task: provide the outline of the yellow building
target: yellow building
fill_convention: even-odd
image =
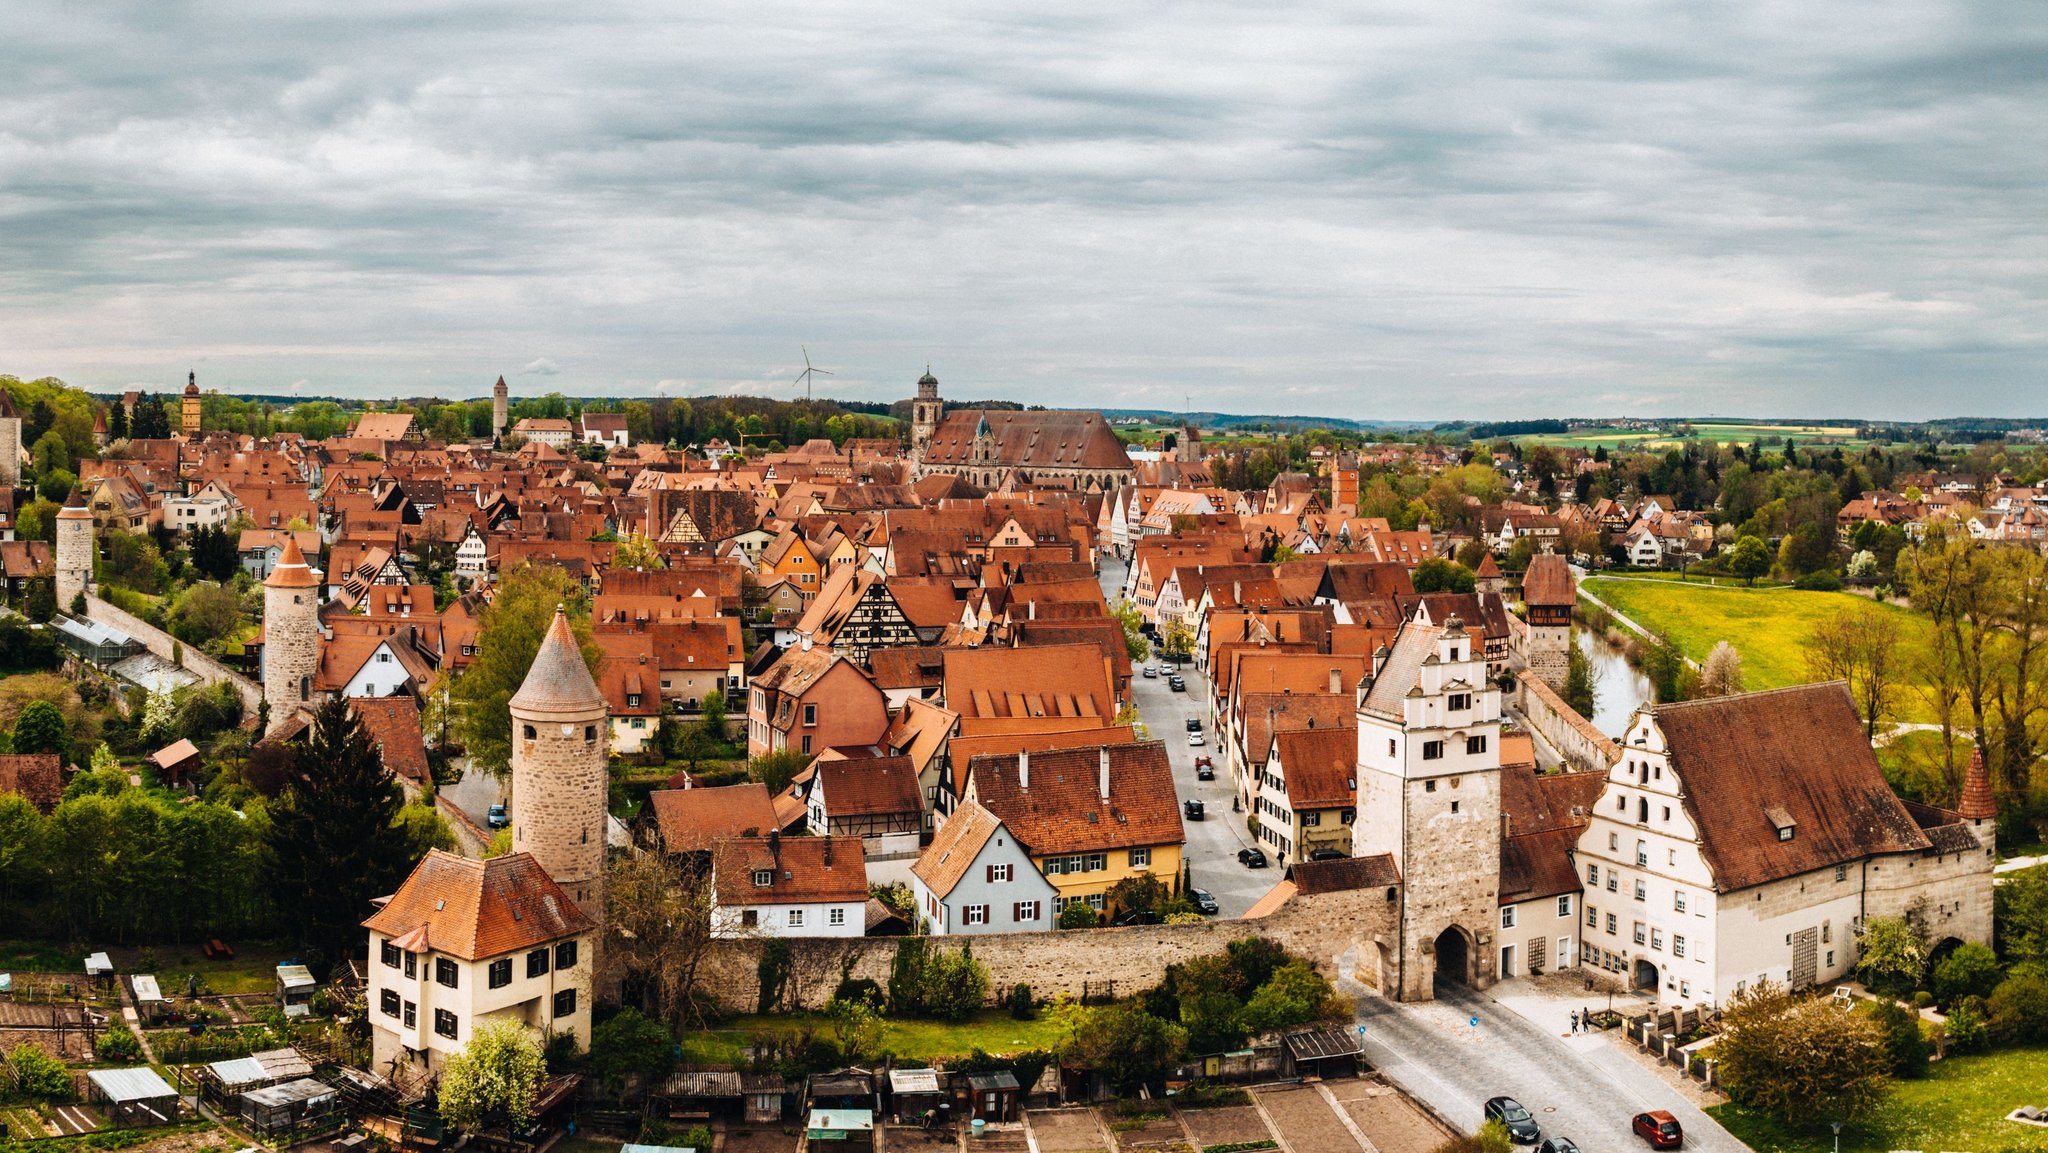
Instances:
[[[1172,893],[1180,888],[1184,834],[1168,757],[1162,742],[1087,747],[973,757],[969,765],[965,799],[977,802],[1007,825],[1041,874],[1055,887],[1060,907],[1079,902],[1106,912],[1108,891],[1127,878],[1151,873]]]
[[[188,438],[196,436],[201,430],[201,396],[196,384],[196,372],[188,374],[188,383],[181,398],[180,425],[181,434]]]

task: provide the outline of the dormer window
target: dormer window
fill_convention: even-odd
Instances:
[[[752,883],[757,887],[770,887],[773,882],[773,870],[754,870],[751,875]]]
[[[1766,806],[1765,815],[1776,832],[1778,841],[1785,842],[1793,841],[1796,830],[1796,822],[1787,810],[1780,805]]]

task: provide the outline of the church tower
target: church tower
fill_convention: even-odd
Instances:
[[[264,582],[264,639],[261,663],[263,698],[269,707],[267,732],[274,732],[293,718],[301,705],[309,702],[312,682],[318,667],[321,635],[318,616],[319,573],[310,567],[294,535],[288,532],[279,559]]]
[[[559,607],[522,685],[510,701],[513,852],[528,852],[593,921],[603,924],[607,820],[609,733],[608,704],[592,678],[563,610]]]
[[[188,373],[188,383],[181,398],[180,423],[180,431],[185,438],[195,438],[201,431],[201,399],[200,392],[196,384],[196,372]]]
[[[1572,642],[1572,615],[1577,597],[1575,579],[1564,557],[1545,550],[1531,557],[1523,582],[1524,619],[1527,627],[1516,634],[1522,643],[1524,660],[1530,672],[1555,689],[1561,690],[1568,675]]]
[[[917,381],[917,395],[912,404],[912,449],[914,457],[921,457],[927,444],[935,433],[943,416],[943,403],[938,392],[939,382],[928,370]]]
[[[1384,991],[1402,1000],[1432,1000],[1438,982],[1484,988],[1498,978],[1495,960],[1501,837],[1500,774],[1501,695],[1486,676],[1483,638],[1469,634],[1455,615],[1438,627],[1411,622],[1373,656],[1373,674],[1361,687],[1357,716],[1358,764],[1353,856],[1391,854],[1404,882],[1397,956],[1383,957]]]
[[[81,497],[74,498],[79,503],[69,504],[56,514],[55,567],[55,591],[58,610],[69,614],[76,596],[91,589],[95,558],[94,522]]]
[[[8,391],[0,388],[0,485],[11,488],[19,485],[21,480],[20,461],[22,434],[22,419]]]
[[[497,379],[492,391],[492,421],[491,426],[493,440],[501,439],[507,431],[509,411],[509,389],[501,374]]]

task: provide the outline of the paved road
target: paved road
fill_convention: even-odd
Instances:
[[[1628,1129],[1634,1112],[1664,1108],[1677,1117],[1686,1133],[1686,1153],[1748,1153],[1746,1148],[1696,1107],[1678,1090],[1638,1063],[1605,1035],[1558,1037],[1482,994],[1456,989],[1434,1003],[1394,1004],[1347,981],[1348,990],[1357,994],[1357,1021],[1367,1028],[1364,1051],[1368,1060],[1392,1081],[1464,1130],[1475,1130],[1482,1121],[1483,1101],[1494,1095],[1513,1096],[1534,1113],[1545,1134],[1569,1136],[1586,1153],[1639,1153],[1646,1148]]]
[[[488,830],[488,810],[491,805],[503,802],[509,804],[509,787],[487,773],[465,763],[463,777],[457,783],[441,787],[440,794],[452,802],[480,828]]]
[[[1213,739],[1206,717],[1207,678],[1189,663],[1182,668],[1188,691],[1172,693],[1165,675],[1146,679],[1134,668],[1132,696],[1150,736],[1164,742],[1173,767],[1178,803],[1191,798],[1205,802],[1205,820],[1184,822],[1187,839],[1186,848],[1194,885],[1210,892],[1218,901],[1220,917],[1240,917],[1282,878],[1278,869],[1248,870],[1237,862],[1237,851],[1252,844],[1242,814],[1231,812],[1232,790],[1219,753],[1213,743],[1196,749],[1187,744],[1186,722],[1191,718],[1203,719],[1205,739]],[[1101,578],[1106,596],[1113,604],[1125,573],[1125,566],[1113,558],[1103,561]],[[1197,781],[1194,760],[1199,755],[1210,755],[1218,764],[1216,781]]]

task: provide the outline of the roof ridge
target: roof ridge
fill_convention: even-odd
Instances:
[[[1651,706],[1653,714],[1739,700],[1803,692],[1814,689],[1839,686],[1847,690],[1848,682],[1840,677],[1828,680],[1710,697],[1697,698],[1690,700],[1656,704]]]

